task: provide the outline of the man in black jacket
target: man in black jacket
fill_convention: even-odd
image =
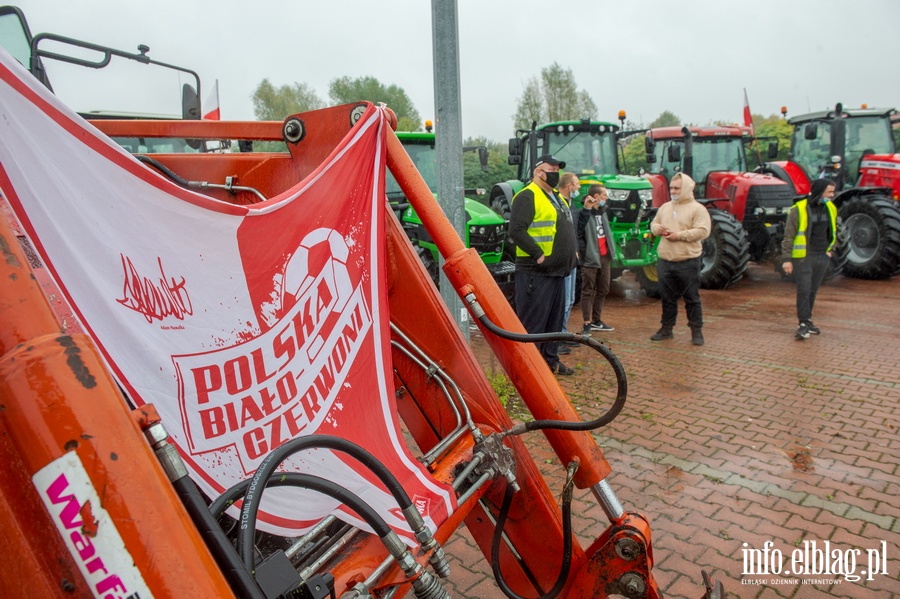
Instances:
[[[837,209],[831,201],[834,197],[835,183],[829,179],[816,179],[812,184],[809,198],[797,202],[791,210],[786,221],[784,237],[782,241],[783,269],[786,274],[793,274],[797,289],[796,307],[799,325],[794,338],[801,340],[809,338],[810,334],[818,335],[822,331],[810,320],[818,289],[824,279],[829,264],[836,238],[837,224]]]
[[[576,245],[572,214],[554,190],[559,183],[559,169],[565,167],[565,163],[548,154],[540,157],[535,164],[532,181],[513,198],[509,225],[511,237],[516,246],[516,311],[527,333],[559,333],[563,327],[564,303],[564,277],[574,268],[576,261]],[[558,342],[546,342],[538,344],[541,354],[553,372],[562,375],[574,375],[574,370],[559,361]]]
[[[601,315],[605,299],[610,289],[611,275],[611,263],[615,251],[606,214],[606,204],[609,196],[606,187],[602,184],[591,184],[578,219],[577,239],[582,268],[582,282],[581,307],[584,324],[581,333],[589,337],[592,330],[609,332],[616,330],[602,321]]]

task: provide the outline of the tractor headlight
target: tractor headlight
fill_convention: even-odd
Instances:
[[[621,202],[627,200],[630,194],[630,190],[614,189],[608,189],[608,194],[611,200]]]
[[[638,191],[639,198],[643,202],[651,202],[653,194],[652,189],[642,189]]]

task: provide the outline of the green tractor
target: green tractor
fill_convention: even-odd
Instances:
[[[504,247],[507,235],[507,221],[482,203],[467,196],[486,193],[483,189],[466,189],[464,205],[467,217],[466,235],[463,240],[467,246],[476,250],[506,297],[510,298],[514,287],[515,263],[504,259]],[[389,202],[435,284],[439,282],[438,249],[392,175],[387,170],[386,193]],[[436,196],[437,188],[435,133],[429,132],[397,132],[398,137],[429,188]],[[487,149],[483,146],[464,147],[464,151],[478,151],[482,169],[487,171]]]
[[[565,170],[579,175],[581,194],[574,204],[573,210],[579,211],[590,184],[601,182],[607,187],[609,196],[608,215],[616,251],[616,258],[612,264],[612,279],[618,278],[625,270],[633,271],[641,287],[648,296],[659,297],[658,280],[656,270],[658,239],[651,234],[649,227],[656,210],[652,205],[653,188],[650,182],[644,178],[620,174],[619,167],[618,139],[622,136],[619,126],[606,122],[582,120],[550,123],[527,130],[519,130],[509,143],[509,163],[518,166],[518,179],[495,184],[489,196],[489,206],[508,221],[512,197],[524,187],[531,178],[534,163],[539,155],[549,153],[567,164]],[[507,239],[507,250],[509,257],[514,255],[511,241]]]

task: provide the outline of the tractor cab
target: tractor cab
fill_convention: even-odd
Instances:
[[[860,175],[861,162],[869,155],[888,155],[896,153],[897,148],[892,129],[892,118],[896,118],[898,113],[893,109],[864,107],[855,109],[838,109],[807,114],[787,119],[793,128],[790,159],[804,168],[809,178],[817,178],[825,174],[832,177],[836,182],[839,190],[856,185]]]
[[[842,273],[855,278],[878,279],[889,278],[900,270],[900,178],[895,175],[900,169],[900,156],[897,146],[899,114],[894,108],[845,108],[839,102],[833,110],[810,113],[787,119],[793,127],[791,150],[788,163],[774,163],[774,167],[783,169],[783,178],[792,181],[795,186],[808,185],[811,178],[829,178],[835,182],[837,193],[833,201],[845,226],[848,239],[848,257]]]

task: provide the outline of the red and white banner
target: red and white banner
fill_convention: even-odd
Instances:
[[[752,116],[750,110],[748,98],[746,88],[744,88],[744,100],[743,115],[744,125],[750,127],[752,134],[754,131]]]
[[[135,404],[154,403],[196,482],[211,497],[252,474],[267,453],[290,438],[318,433],[342,436],[367,448],[398,477],[433,529],[456,507],[452,489],[435,481],[411,455],[400,435],[390,363],[389,316],[385,281],[384,222],[385,114],[372,105],[327,159],[305,179],[276,197],[252,206],[233,206],[181,188],[145,166],[68,109],[0,48],[0,188],[80,322],[100,348],[112,372]],[[392,527],[413,543],[395,502],[370,472],[342,453],[319,449],[298,454],[287,461],[285,469],[319,475],[346,487],[374,506]],[[296,535],[333,511],[346,521],[366,528],[357,516],[323,495],[281,486],[266,491],[259,523],[268,531]]]
[[[216,80],[212,89],[203,106],[203,111],[202,118],[205,120],[221,120],[218,90],[218,80]]]

